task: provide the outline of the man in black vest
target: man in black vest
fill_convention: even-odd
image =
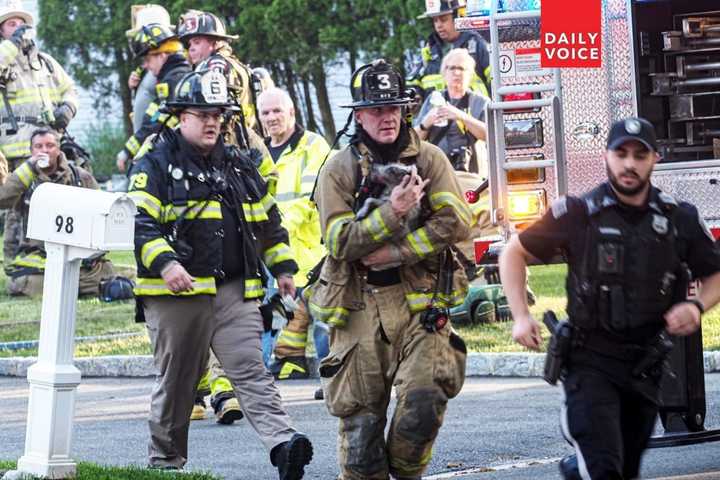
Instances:
[[[643,370],[636,368],[647,355],[649,346],[660,334],[687,335],[699,329],[701,315],[720,300],[720,254],[709,231],[693,205],[679,201],[651,185],[650,179],[654,166],[660,160],[653,126],[644,119],[629,118],[613,124],[608,139],[606,156],[607,182],[581,197],[563,197],[555,201],[543,218],[511,240],[500,258],[500,273],[514,318],[513,338],[525,347],[538,350],[542,341],[539,324],[529,313],[525,291],[526,264],[535,259],[547,262],[557,253],[563,253],[569,264],[567,284],[569,321],[572,328],[572,340],[562,376],[565,400],[562,410],[562,432],[577,453],[562,460],[560,468],[565,479],[629,479],[638,477],[641,457],[651,435],[658,411],[660,363]],[[701,279],[702,285],[696,298],[686,300],[687,284],[681,280],[689,268],[693,279]]]

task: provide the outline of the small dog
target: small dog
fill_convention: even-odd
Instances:
[[[356,219],[360,220],[368,216],[374,209],[383,204],[390,201],[390,195],[394,187],[400,184],[406,175],[411,175],[416,169],[416,165],[407,165],[399,163],[380,164],[376,163],[372,163],[369,178],[371,184],[379,184],[384,185],[384,188],[379,196],[375,197],[368,197],[356,214]],[[406,227],[397,232],[393,236],[393,240],[398,240],[420,226],[420,206],[418,205],[411,210],[407,215]]]

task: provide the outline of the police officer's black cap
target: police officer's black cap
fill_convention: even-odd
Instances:
[[[643,144],[651,151],[656,152],[658,151],[656,134],[653,125],[648,121],[642,118],[631,117],[613,123],[609,132],[607,142],[607,150],[616,150],[625,143],[629,141],[637,141]]]

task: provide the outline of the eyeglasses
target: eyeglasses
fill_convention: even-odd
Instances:
[[[209,111],[197,112],[190,110],[185,110],[184,114],[185,113],[189,114],[198,118],[201,122],[206,123],[212,119],[212,120],[220,122],[224,121],[223,111]]]
[[[456,65],[452,65],[450,66],[446,66],[446,70],[452,71],[465,72],[466,68],[463,66]]]

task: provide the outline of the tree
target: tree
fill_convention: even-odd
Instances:
[[[131,132],[129,114],[131,110],[131,95],[126,81],[130,73],[135,67],[124,32],[130,28],[130,0],[39,0],[39,10],[41,21],[38,26],[38,33],[43,42],[43,47],[59,61],[80,86],[92,92],[95,96],[95,108],[107,110],[111,104],[111,100],[119,95],[123,109],[123,119],[126,132]]]

